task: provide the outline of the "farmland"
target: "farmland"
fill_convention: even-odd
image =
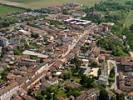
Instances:
[[[19,12],[24,10],[21,9],[12,7],[1,5],[0,6],[0,16],[9,14]]]
[[[133,25],[133,10],[131,10],[128,15],[125,21],[125,26],[129,27],[132,23]]]
[[[82,4],[89,6],[92,6],[96,3],[100,2],[102,0],[7,0],[6,1],[13,2],[18,3],[21,7],[21,3],[23,5],[25,5],[25,7],[30,8],[41,8],[46,7],[59,5],[72,2]],[[4,2],[5,0],[3,0]]]

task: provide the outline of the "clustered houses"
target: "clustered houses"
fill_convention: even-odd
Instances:
[[[131,57],[125,57],[121,58],[116,58],[117,64],[117,72],[118,70],[117,82],[118,90],[120,90],[120,91],[128,94],[128,98],[131,100],[132,97],[133,99],[133,93],[132,95],[133,87],[133,74],[132,76],[133,68],[133,58]]]
[[[94,89],[91,89],[87,91],[82,94],[78,97],[77,98],[76,100],[97,100],[99,95],[99,91]]]
[[[73,49],[77,42],[83,31],[84,30],[76,30],[76,27],[75,29],[71,26],[66,24],[64,20],[74,17],[70,15],[66,15],[61,13],[63,9],[68,10],[66,9],[70,9],[69,11],[73,10],[73,11],[79,7],[78,5],[68,4],[67,5],[60,7],[53,8],[41,9],[41,11],[35,11],[25,12],[21,14],[15,15],[11,15],[14,16],[17,20],[18,18],[18,23],[15,24],[8,27],[4,28],[1,29],[0,40],[1,52],[0,52],[2,56],[0,70],[3,71],[7,69],[8,67],[8,72],[6,78],[3,83],[0,84],[0,95],[2,95],[7,92],[14,87],[19,86],[24,82],[28,84],[29,83],[31,78],[34,78],[34,74],[38,74],[41,70],[46,69],[44,65],[48,65],[54,62],[53,67],[54,65],[53,69],[58,68],[60,68],[63,63],[61,63],[65,61],[75,54],[76,53],[72,51],[71,56],[68,55],[71,50],[72,49]],[[47,84],[50,85],[57,84],[59,80],[58,77],[62,72],[61,68],[60,70],[57,70],[57,72],[53,73],[54,75],[50,72],[46,74]],[[54,13],[54,15],[50,14],[42,13],[39,13],[45,10],[49,10],[49,12],[47,13]],[[56,61],[57,60],[61,58],[62,57],[67,57],[67,59],[60,59],[64,61]],[[87,26],[78,25],[84,28]],[[1,96],[1,98],[5,98],[7,97]],[[15,82],[15,85],[10,85]],[[40,85],[43,86],[43,84]],[[77,28],[76,24],[75,25]],[[64,18],[65,15],[65,19]]]
[[[107,61],[111,59],[111,51],[106,51],[96,45],[96,37],[104,36],[109,33],[113,23],[103,23],[99,25],[95,24],[90,21],[82,20],[78,17],[84,16],[84,12],[79,9],[79,5],[75,4],[68,4],[64,6],[37,10],[23,13],[16,15],[20,22],[0,30],[0,52],[1,58],[0,71],[4,71],[7,67],[9,69],[4,83],[0,83],[0,96],[7,92],[16,86],[20,86],[20,90],[23,84],[30,84],[36,77],[42,73],[45,68],[46,70],[51,63],[53,67],[49,69],[45,76],[36,84],[32,87],[33,93],[39,89],[45,89],[51,85],[57,84],[64,79],[60,77],[70,63],[69,61],[76,55],[82,62],[80,68],[84,70],[84,74],[87,76],[93,76],[97,78],[98,83],[108,85],[108,78],[112,67],[109,66]],[[133,69],[131,68],[133,64],[129,64],[133,61],[128,59],[129,62],[124,63],[123,61],[118,63],[121,69],[118,78],[118,88],[121,90],[131,92],[132,90],[132,77],[132,73]],[[99,95],[99,91],[94,89],[86,91],[80,96],[75,99],[77,100],[95,100]],[[19,95],[11,99],[16,100],[23,98],[29,98],[26,100],[35,100],[27,95],[21,95],[21,93],[17,91]],[[70,82],[70,86],[78,86],[80,85]],[[78,11],[81,14],[77,14]],[[66,15],[62,13],[68,13]],[[99,74],[99,70],[102,72]],[[14,83],[16,85],[10,85]],[[126,75],[122,74],[126,73]]]

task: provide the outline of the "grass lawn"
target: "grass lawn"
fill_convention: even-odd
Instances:
[[[22,9],[11,7],[6,6],[2,5],[0,5],[0,16],[9,14],[17,12],[24,11]]]
[[[128,27],[132,24],[133,24],[133,10],[131,10],[128,15],[125,21],[125,26]]]
[[[61,5],[61,4],[73,2],[86,5],[92,6],[97,3],[101,1],[102,0],[5,0],[7,1],[11,1],[24,4],[27,6],[25,7],[34,8],[41,8],[51,6]]]

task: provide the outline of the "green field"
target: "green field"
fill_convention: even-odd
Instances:
[[[131,10],[128,15],[125,22],[125,26],[128,27],[132,24],[133,24],[133,10]]]
[[[4,15],[8,15],[9,14],[19,12],[24,10],[21,9],[12,7],[1,5],[0,6],[0,16]]]
[[[129,11],[129,13],[126,18],[125,20],[124,18],[124,26],[127,27],[129,27],[132,23],[133,25],[133,10]],[[131,0],[113,0],[116,1],[121,4],[123,4],[128,1],[133,1]]]
[[[97,3],[101,1],[102,0],[5,0],[7,1],[16,2],[21,4],[25,4],[26,7],[33,8],[41,8],[50,6],[54,6],[63,4],[72,2],[86,5],[91,6],[92,6]]]
[[[21,3],[28,3],[33,2],[40,1],[42,0],[6,0],[8,1]]]

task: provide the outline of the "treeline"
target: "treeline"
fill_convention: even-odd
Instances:
[[[105,1],[106,2],[102,2],[98,4],[97,3],[94,7],[88,8],[90,7],[85,7],[85,9],[83,9],[86,14],[88,14],[82,19],[93,20],[91,21],[98,23],[111,21],[109,22],[116,22],[114,23],[118,22],[118,21],[123,19],[128,13],[131,9],[133,9],[131,4],[125,3],[126,4],[121,4],[117,2]]]
[[[126,10],[130,9],[130,6],[125,5],[121,5],[121,4],[117,2],[108,1],[106,2],[102,2],[98,4],[95,5],[95,9],[98,11],[108,11],[121,10]]]
[[[82,19],[90,20],[94,22],[99,24],[103,22],[111,22],[115,23],[115,24],[111,30],[114,35],[114,36],[119,37],[119,39],[119,40],[111,38],[113,37],[108,36],[104,38],[100,38],[102,39],[98,41],[98,45],[106,49],[107,50],[112,50],[113,54],[114,55],[119,56],[127,54],[128,49],[129,50],[133,50],[133,28],[132,24],[129,28],[124,26],[125,20],[127,18],[128,14],[132,9],[133,11],[133,1],[129,0],[124,2],[124,1],[111,0],[107,0],[107,1],[100,2],[100,3],[95,5],[95,6],[90,8],[88,7],[84,7],[84,11],[87,15]],[[126,35],[126,39],[124,40],[122,39],[124,35],[125,37]],[[123,42],[119,42],[120,39]]]

